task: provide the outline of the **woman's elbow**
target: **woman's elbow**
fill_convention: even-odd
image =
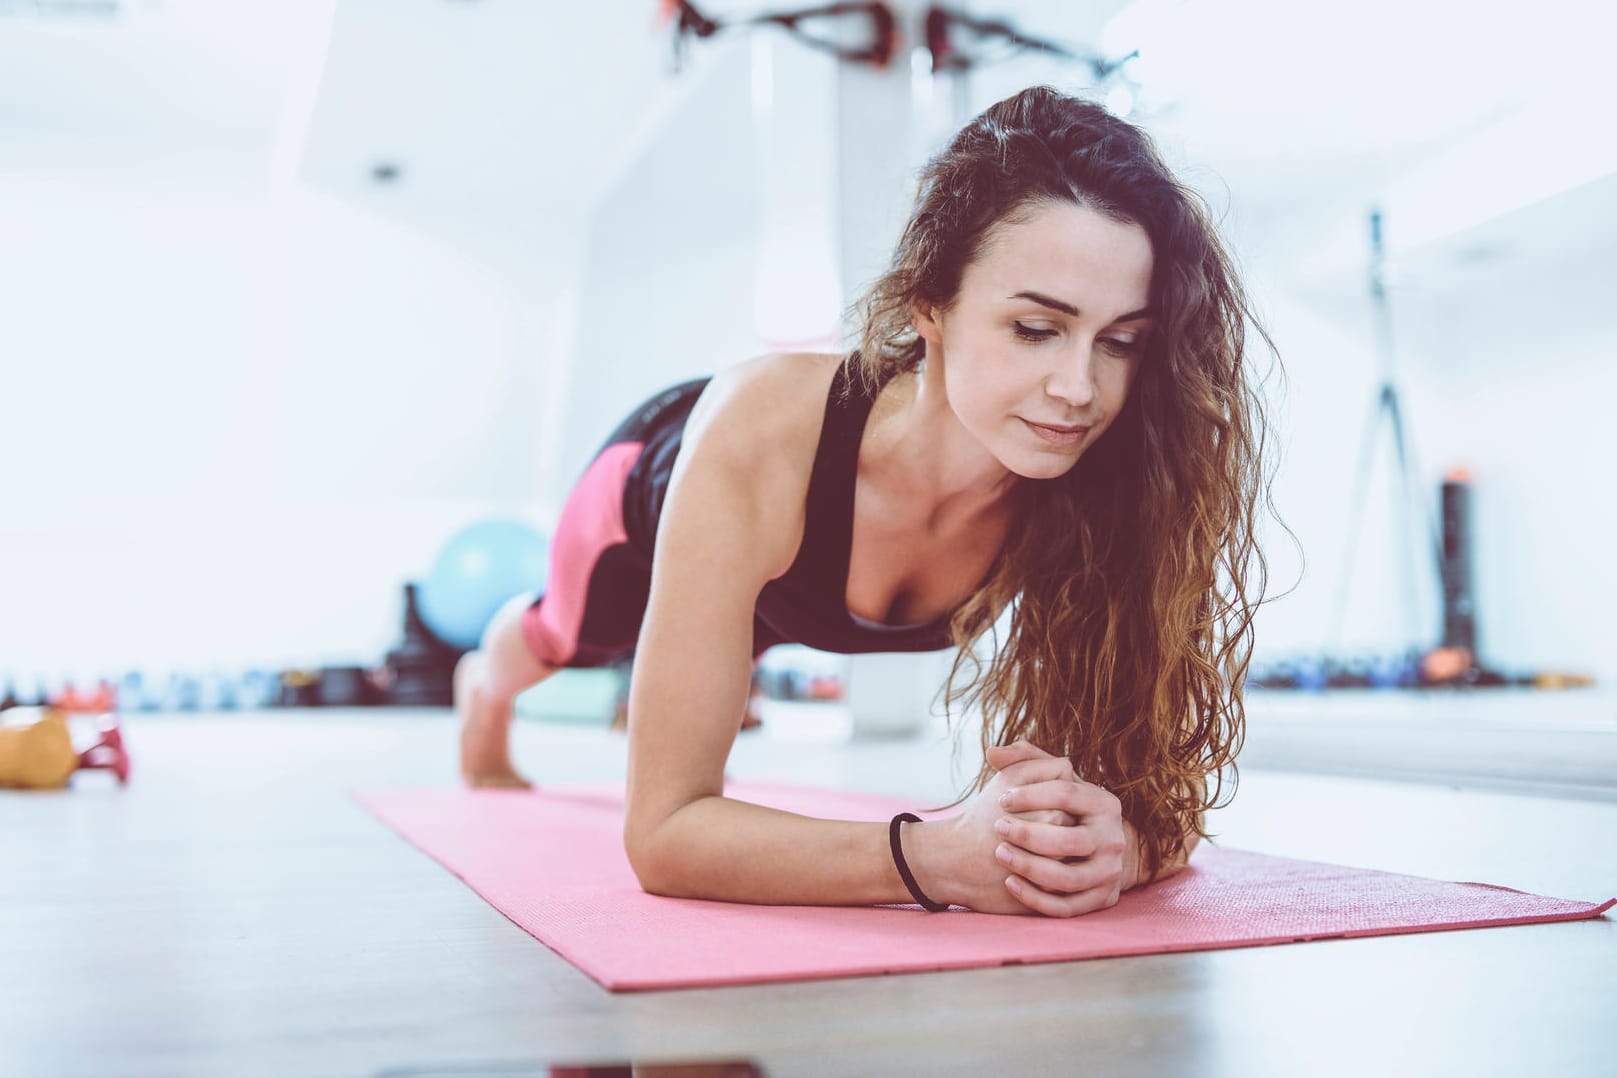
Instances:
[[[624,841],[624,848],[631,868],[640,886],[646,893],[667,897],[683,897],[670,868],[666,854],[660,852],[653,841],[626,833]]]
[[[623,846],[629,865],[642,889],[653,894],[661,893],[657,861],[650,843],[645,836],[637,835],[633,829],[626,827],[623,839]]]

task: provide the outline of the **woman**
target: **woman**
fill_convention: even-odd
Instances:
[[[1251,651],[1247,570],[1257,552],[1253,532],[1264,415],[1243,363],[1243,326],[1256,323],[1203,204],[1164,167],[1148,136],[1095,105],[1036,86],[985,110],[928,165],[890,268],[860,301],[861,347],[851,355],[768,355],[660,394],[615,432],[575,490],[558,524],[549,593],[538,603],[512,602],[456,674],[464,774],[473,785],[523,785],[505,749],[513,695],[563,666],[595,665],[632,651],[625,848],[641,884],[652,893],[759,903],[960,905],[982,911],[1070,916],[1115,905],[1121,891],[1179,871],[1204,832],[1208,777],[1232,761],[1245,722],[1240,687]],[[834,651],[959,649],[945,699],[979,706],[986,760],[963,815],[910,825],[819,820],[723,798],[723,767],[746,708],[750,667],[767,647],[787,639]],[[1010,609],[1009,630],[985,668],[970,648]]]

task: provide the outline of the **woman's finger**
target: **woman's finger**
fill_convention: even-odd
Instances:
[[[1025,742],[1018,742],[1010,746],[990,746],[989,764],[995,769],[1002,784],[1011,786],[1064,777],[1076,782],[1088,782],[1078,774],[1067,757],[1051,755]]]
[[[1044,757],[1040,758],[1021,760],[999,770],[999,777],[1003,784],[1010,786],[1023,785],[1028,783],[1058,779],[1077,780],[1070,760],[1063,757]]]
[[[985,758],[986,764],[997,772],[1003,772],[1008,768],[1031,761],[1053,759],[1051,755],[1028,744],[1020,742],[1010,746],[993,746],[988,749]]]
[[[1011,814],[1013,818],[1027,820],[1033,822],[1064,826],[1073,826],[1079,824],[1079,819],[1074,815],[1062,810],[1053,809],[1025,811]]]
[[[1074,779],[1053,778],[1012,787],[1004,791],[999,798],[999,807],[1009,813],[1055,809],[1080,817],[1113,814],[1121,815],[1121,803],[1115,796],[1097,786]]]
[[[1030,853],[1071,864],[1075,859],[1086,859],[1098,851],[1099,843],[1092,829],[1082,825],[1064,826],[1012,817],[1002,817],[996,824],[996,831],[1002,839]]]
[[[987,753],[990,757],[999,756],[1009,760],[1013,759],[1052,758],[1052,754],[1024,739],[1021,739],[1008,745],[998,746],[989,746]],[[995,765],[997,771],[1001,768]]]
[[[1111,907],[1117,904],[1119,893],[1115,885],[1102,885],[1075,894],[1053,894],[1015,876],[1009,876],[1004,883],[1008,891],[1023,905],[1034,912],[1052,917],[1069,918]]]
[[[1046,891],[1071,894],[1084,891],[1107,882],[1115,883],[1119,875],[1117,865],[1088,861],[1068,864],[1056,859],[1032,853],[1009,842],[1001,842],[994,853],[1001,865]]]

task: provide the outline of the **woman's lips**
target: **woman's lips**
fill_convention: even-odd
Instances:
[[[1061,446],[1070,446],[1079,443],[1087,435],[1089,428],[1085,427],[1072,428],[1052,427],[1031,422],[1024,419],[1024,421],[1034,433],[1049,444]]]

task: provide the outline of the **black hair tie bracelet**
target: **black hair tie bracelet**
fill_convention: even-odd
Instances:
[[[908,867],[903,856],[900,840],[900,827],[903,822],[922,822],[919,816],[907,812],[896,815],[890,822],[889,838],[894,861],[904,883],[917,902],[928,912],[943,912],[949,908],[948,904],[942,904],[934,902],[925,896]]]

